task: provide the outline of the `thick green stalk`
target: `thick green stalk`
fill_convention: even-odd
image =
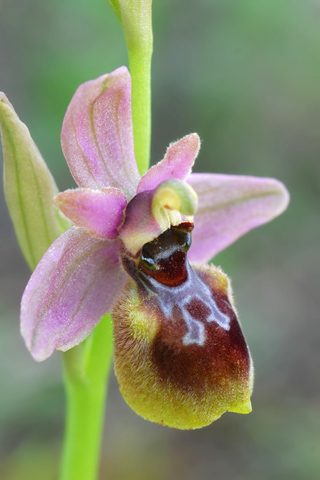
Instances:
[[[132,112],[135,156],[140,174],[142,175],[148,170],[150,162],[151,124],[151,62],[153,47],[152,18],[152,0],[107,0],[122,24],[127,44],[130,70],[132,81]]]
[[[83,344],[68,351],[63,354],[64,370],[64,376],[67,402],[65,434],[61,473],[61,480],[96,480],[99,462],[107,388],[112,356],[112,323],[109,315],[106,315],[90,336]]]
[[[151,128],[151,62],[152,50],[143,48],[143,46],[135,46],[131,47],[128,45],[129,64],[132,81],[132,112],[135,152],[135,156],[140,174],[142,175],[148,170],[150,162]]]
[[[108,375],[110,369],[112,353],[112,333],[110,316],[106,316],[95,329],[92,335],[81,345],[64,354],[64,374],[67,400],[66,428],[62,463],[61,480],[96,480],[100,450]],[[149,167],[150,159],[151,117],[151,67],[152,47],[153,43],[151,13],[152,0],[108,0],[122,24],[127,42],[130,69],[132,81],[132,112],[135,154],[140,174],[144,174]]]

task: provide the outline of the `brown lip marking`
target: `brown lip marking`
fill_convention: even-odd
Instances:
[[[208,313],[207,307],[198,305],[197,309],[192,312],[205,326],[206,341],[204,347],[195,344],[183,345],[181,341],[186,331],[186,325],[178,308],[173,311],[173,316],[170,322],[160,322],[161,327],[152,343],[152,361],[157,371],[159,380],[165,384],[171,384],[183,391],[191,391],[198,396],[202,397],[209,390],[218,390],[224,385],[232,384],[240,379],[247,382],[249,377],[250,358],[247,346],[239,324],[233,311],[229,311],[230,319],[230,330],[226,330],[214,322],[208,324],[205,320]]]
[[[222,274],[213,280],[208,270],[194,269],[188,263],[186,254],[188,247],[184,243],[192,228],[189,224],[171,228],[155,240],[143,247],[142,252],[149,262],[154,261],[155,265],[153,271],[144,264],[142,253],[136,260],[123,256],[124,267],[138,285],[138,293],[148,307],[158,319],[160,327],[150,346],[152,363],[157,372],[159,381],[165,384],[170,384],[185,392],[191,391],[202,398],[206,391],[214,389],[218,391],[222,384],[231,390],[236,382],[246,384],[249,379],[251,358],[242,331],[228,297],[228,283]]]

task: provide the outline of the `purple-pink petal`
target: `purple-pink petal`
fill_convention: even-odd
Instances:
[[[121,67],[111,73],[85,83],[78,88],[67,110],[64,120],[61,135],[62,147],[72,175],[79,186],[95,189],[101,189],[105,187],[113,187],[121,189],[130,199],[134,194],[140,178],[135,160],[134,151],[131,106],[131,79],[127,67]]]
[[[121,291],[127,278],[119,262],[119,252],[120,242],[116,240],[100,240],[88,234],[84,230],[73,227],[64,233],[53,243],[37,266],[26,288],[22,298],[21,313],[21,332],[27,346],[35,360],[42,361],[49,357],[55,349],[66,351],[82,342],[99,322],[102,316],[111,310],[116,297]]]
[[[113,188],[107,188],[100,191],[89,189],[80,188],[75,190],[68,190],[58,194],[54,199],[54,203],[58,206],[65,216],[69,218],[76,226],[87,229],[91,233],[96,236],[102,238],[113,239],[117,238],[118,234],[117,229],[121,224],[123,220],[123,211],[126,206],[127,202],[126,198],[120,190]]]
[[[191,174],[187,181],[194,189],[198,195],[199,203],[198,210],[194,219],[194,227],[192,245],[189,251],[188,256],[191,261],[206,262],[251,229],[267,222],[281,213],[286,209],[289,201],[289,195],[284,185],[275,179],[244,176],[237,176],[213,174]]]
[[[137,194],[147,190],[152,190],[158,186],[162,182],[171,178],[175,178],[183,180],[188,176],[191,171],[193,165],[198,153],[200,146],[200,141],[199,136],[195,133],[186,136],[176,142],[171,144],[168,148],[165,157],[157,164],[149,169],[141,179],[137,189]]]

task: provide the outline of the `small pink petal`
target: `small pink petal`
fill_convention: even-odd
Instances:
[[[284,185],[275,179],[244,176],[238,176],[211,174],[191,174],[187,181],[197,193],[199,201],[198,211],[195,216],[192,245],[188,254],[190,261],[203,262],[208,261],[219,252],[224,249],[248,231],[271,220],[285,210],[289,201],[289,195]]]
[[[120,242],[96,239],[83,230],[73,227],[61,235],[50,247],[36,268],[23,294],[21,308],[21,332],[27,346],[35,360],[40,361],[44,360],[52,354],[54,349],[67,350],[82,342],[99,322],[102,316],[111,310],[116,297],[121,291],[127,278],[119,263],[119,252]]]
[[[120,190],[113,188],[107,188],[99,191],[81,188],[82,189],[68,190],[58,194],[54,199],[55,205],[61,210],[63,214],[71,220],[75,226],[84,228],[94,235],[101,238],[113,239],[117,238],[118,234],[117,229],[121,223],[123,218],[123,211],[126,206],[127,202],[126,198]]]
[[[187,177],[190,172],[199,151],[200,145],[200,141],[199,136],[195,133],[186,136],[176,142],[171,144],[168,148],[164,159],[154,166],[149,169],[140,181],[137,190],[137,194],[147,190],[152,190],[165,180],[172,178],[183,180]]]
[[[111,73],[85,83],[78,88],[67,110],[64,120],[61,134],[62,148],[74,179],[80,187],[86,187],[94,189],[101,189],[105,187],[111,187],[120,188],[129,198],[134,195],[140,176],[137,168],[134,153],[131,107],[131,80],[127,67],[121,67]]]

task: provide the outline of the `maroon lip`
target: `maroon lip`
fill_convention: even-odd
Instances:
[[[234,382],[247,382],[250,374],[250,354],[242,331],[228,297],[228,283],[224,274],[216,275],[213,279],[211,270],[191,267],[187,259],[187,252],[191,244],[192,224],[187,223],[169,229],[153,241],[144,245],[136,260],[123,255],[124,266],[131,277],[137,282],[139,295],[150,312],[157,317],[160,327],[150,346],[152,361],[161,382],[174,384],[179,390],[192,391],[197,395],[203,396],[206,390],[219,389],[223,383],[227,388],[234,389]]]

